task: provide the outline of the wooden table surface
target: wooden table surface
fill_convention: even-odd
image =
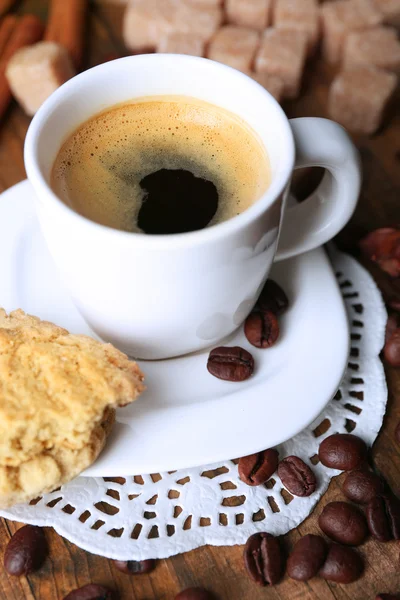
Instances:
[[[121,600],[173,600],[176,593],[189,586],[200,585],[212,590],[220,600],[256,600],[260,599],[305,600],[328,600],[332,599],[373,600],[378,592],[400,592],[400,577],[399,542],[380,544],[370,539],[360,550],[366,561],[366,571],[362,580],[346,586],[332,584],[316,578],[307,583],[297,583],[287,578],[275,588],[259,588],[247,578],[242,561],[242,547],[206,547],[159,562],[155,571],[149,575],[135,577],[121,574],[109,560],[86,553],[62,538],[51,529],[46,531],[50,547],[50,557],[40,571],[26,578],[11,578],[0,568],[0,598],[6,600],[59,600],[74,588],[93,582],[104,584],[118,591]],[[352,221],[338,237],[339,246],[357,256],[357,243],[361,236],[374,228],[400,223],[400,115],[393,110],[385,126],[378,134],[370,138],[354,138],[361,152],[364,174],[364,182],[360,202]],[[389,391],[388,407],[382,430],[373,448],[374,461],[396,493],[400,494],[400,447],[395,444],[393,431],[400,418],[400,369],[386,368]],[[23,159],[23,143],[29,120],[15,104],[10,109],[0,130],[0,192],[25,178]],[[92,66],[104,60],[110,53],[123,51],[120,35],[122,8],[110,5],[91,3],[88,33],[87,66]],[[285,107],[289,116],[326,116],[326,103],[328,86],[333,71],[321,62],[314,62],[308,67],[301,98]],[[299,527],[283,538],[288,550],[299,537],[307,533],[318,533],[317,518],[326,502],[341,498],[340,477],[332,481],[329,489],[311,516]],[[18,10],[46,17],[47,5],[46,0],[27,0],[19,3]],[[0,548],[2,553],[8,541],[19,524],[0,520]],[[391,294],[395,286],[375,268],[367,265],[381,284],[386,294]],[[400,282],[397,282],[397,293],[400,298]]]

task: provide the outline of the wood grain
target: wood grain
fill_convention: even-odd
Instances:
[[[361,549],[367,565],[364,577],[358,582],[345,586],[330,584],[317,578],[304,585],[287,579],[274,588],[260,589],[247,579],[242,562],[243,547],[206,547],[159,562],[155,571],[151,575],[131,577],[117,571],[111,561],[86,553],[65,540],[50,528],[47,533],[50,546],[50,557],[40,572],[26,578],[12,578],[0,569],[0,599],[5,600],[60,600],[75,587],[91,582],[101,583],[117,590],[122,600],[173,600],[176,593],[188,586],[199,585],[211,589],[219,600],[374,600],[376,593],[383,592],[400,593],[399,544],[395,542],[382,545],[369,540]],[[364,172],[364,183],[359,205],[350,223],[337,238],[339,246],[359,258],[357,242],[365,233],[379,226],[398,224],[400,220],[399,200],[400,196],[400,115],[394,111],[385,127],[372,138],[354,138],[360,151]],[[382,431],[373,449],[374,459],[394,490],[400,495],[400,449],[394,442],[394,428],[400,420],[400,370],[386,368],[389,393],[388,407]],[[29,120],[18,107],[13,106],[7,114],[0,131],[0,192],[26,177],[23,162],[23,143]],[[124,52],[120,38],[121,6],[102,3],[98,5],[91,3],[86,66],[92,66],[106,59],[109,54]],[[301,98],[285,105],[289,117],[306,116],[326,116],[328,86],[333,74],[332,68],[315,61],[307,70]],[[288,550],[301,535],[318,532],[317,518],[326,502],[341,498],[341,477],[333,480],[328,491],[311,516],[299,527],[283,538]],[[19,5],[20,12],[29,11],[45,18],[47,7],[46,0],[27,0]],[[16,530],[17,524],[0,520],[0,549],[2,553],[10,536]],[[373,266],[364,262],[389,296],[394,284]],[[301,193],[305,195],[314,178],[302,178]]]

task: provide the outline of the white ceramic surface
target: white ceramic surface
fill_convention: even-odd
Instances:
[[[347,320],[341,296],[333,272],[323,250],[319,249],[274,265],[271,276],[283,285],[290,299],[291,308],[281,320],[282,333],[279,343],[269,350],[251,348],[241,331],[225,342],[231,345],[239,344],[253,353],[256,364],[255,375],[249,380],[240,384],[220,381],[206,371],[207,351],[165,361],[140,361],[146,376],[148,389],[134,405],[118,411],[116,425],[105,451],[86,474],[96,476],[118,476],[136,473],[151,473],[206,464],[247,454],[280,443],[296,434],[313,421],[336,392],[345,369],[348,355],[349,337]],[[34,208],[32,188],[28,182],[23,182],[3,194],[0,198],[0,303],[8,311],[18,307],[68,328],[72,332],[93,335],[66,292],[42,236]]]
[[[349,137],[339,125],[323,119],[295,119],[290,124],[280,106],[264,88],[242,73],[224,65],[206,59],[188,56],[154,54],[130,57],[100,65],[75,77],[55,92],[43,105],[33,120],[26,138],[25,161],[28,177],[36,191],[38,216],[51,253],[75,304],[92,329],[99,335],[132,355],[144,358],[166,358],[205,348],[233,332],[243,321],[251,309],[274,261],[292,170],[300,166],[320,165],[328,170],[316,192],[305,202],[285,213],[279,257],[288,257],[319,246],[334,236],[348,221],[356,205],[360,184],[360,172],[357,153]],[[231,111],[246,121],[258,134],[267,151],[271,165],[272,178],[270,186],[260,200],[242,214],[222,224],[192,233],[163,236],[145,235],[121,232],[93,223],[75,213],[56,197],[49,186],[51,168],[60,147],[67,135],[88,118],[107,107],[139,97],[171,94],[195,97]]]

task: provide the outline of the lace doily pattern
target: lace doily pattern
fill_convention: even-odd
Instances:
[[[312,466],[318,479],[318,490],[308,498],[293,497],[283,486],[277,474],[263,486],[249,487],[239,480],[236,460],[173,472],[122,478],[79,478],[28,505],[20,505],[1,513],[4,517],[21,522],[54,527],[61,535],[90,552],[121,560],[134,559],[161,558],[188,551],[205,544],[220,545],[243,544],[251,534],[261,530],[280,535],[299,525],[309,514],[327,488],[330,480],[337,472],[327,469],[319,463],[317,453],[320,441],[335,432],[355,432],[369,444],[373,443],[380,429],[385,411],[387,394],[384,372],[379,356],[384,340],[386,313],[380,294],[369,274],[352,258],[331,248],[330,255],[347,309],[351,334],[351,346],[348,368],[336,395],[316,421],[308,428],[278,448],[281,458],[291,454],[298,455]]]

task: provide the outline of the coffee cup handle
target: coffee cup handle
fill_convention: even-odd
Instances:
[[[286,208],[276,256],[276,260],[282,260],[313,249],[322,245],[331,239],[344,227],[351,217],[357,204],[361,183],[361,170],[358,152],[345,130],[335,122],[320,118],[300,118],[290,120],[296,151],[295,169],[315,166],[324,167],[326,171],[317,189],[303,202]]]

